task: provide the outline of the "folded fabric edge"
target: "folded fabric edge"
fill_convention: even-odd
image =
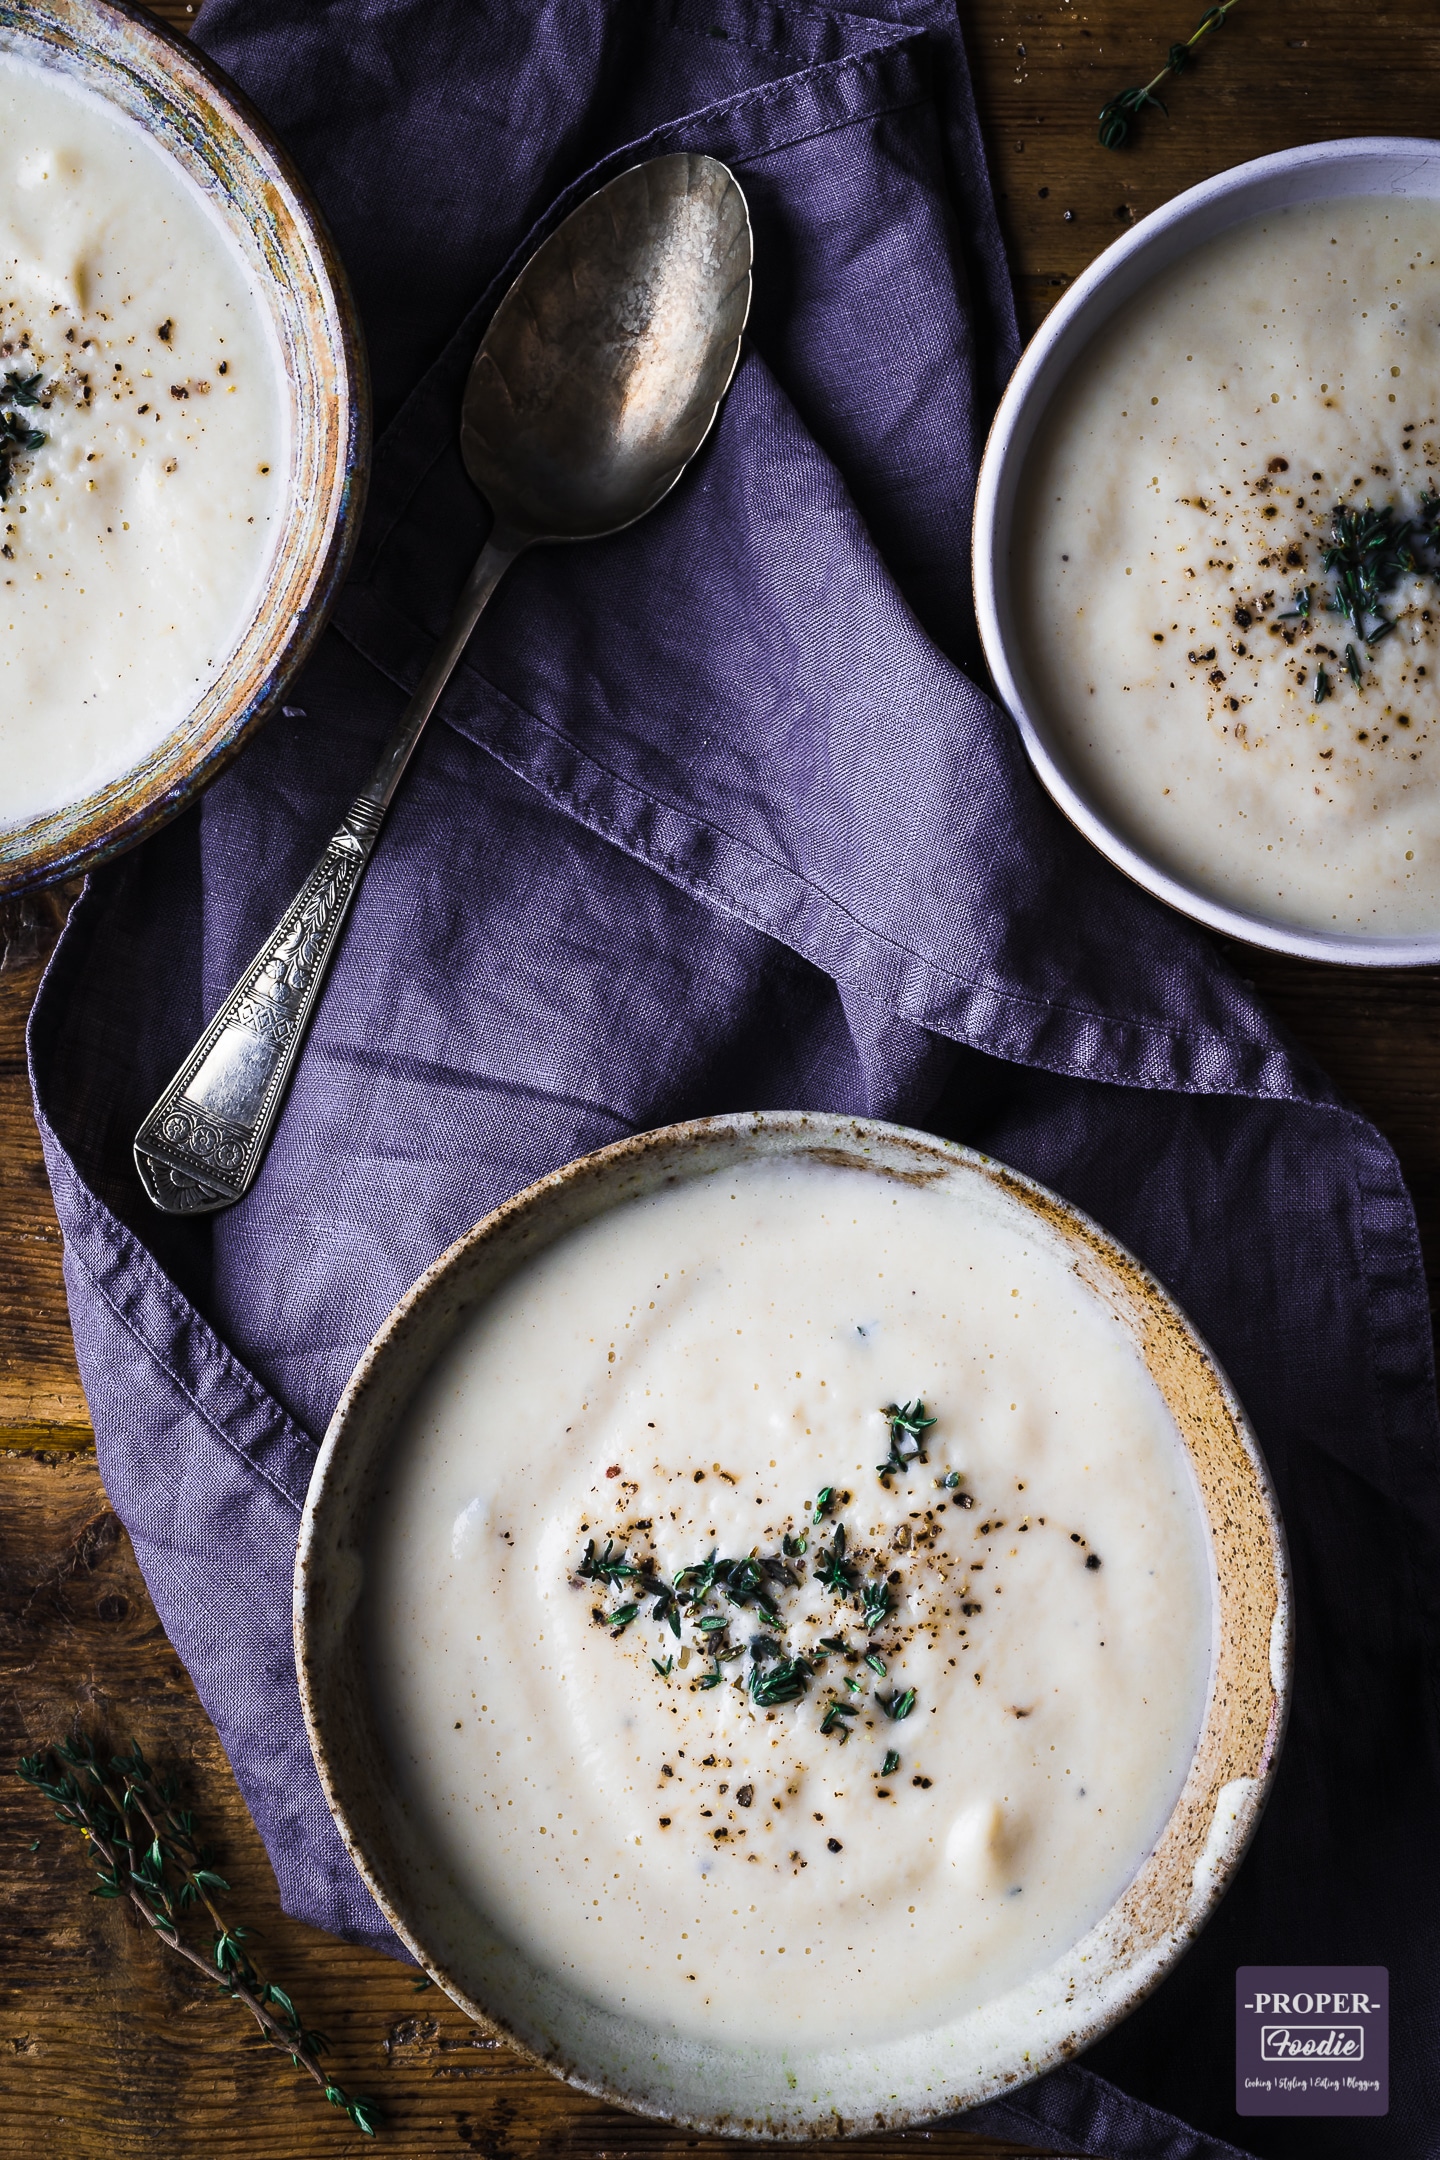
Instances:
[[[956,2128],[1026,2141],[1041,2140],[1050,2145],[1056,2133],[1066,2140],[1066,2160],[1083,2154],[1086,2160],[1256,2160],[1254,2155],[1228,2141],[1191,2128],[1172,2115],[1137,2100],[1107,2080],[1075,2063],[1052,2071],[1019,2092],[951,2119]]]
[[[887,1007],[896,1019],[926,1028],[1011,1063],[1032,1065],[1069,1077],[1200,1094],[1231,1094],[1254,1099],[1312,1101],[1280,1045],[1207,1027],[1170,1026],[1045,999],[962,977],[855,916],[839,898],[684,807],[638,788],[596,760],[544,716],[519,706],[465,658],[455,674],[472,685],[496,717],[488,732],[465,722],[452,695],[438,716],[569,816],[678,886],[792,949],[833,978],[848,981]],[[332,627],[349,645],[407,695],[414,689],[429,653],[430,641],[409,618],[369,587],[345,594]],[[740,898],[741,887],[764,896],[764,905]]]

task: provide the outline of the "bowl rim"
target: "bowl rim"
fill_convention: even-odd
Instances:
[[[1160,865],[1110,823],[1072,778],[1035,715],[1010,654],[1016,639],[1007,634],[1008,551],[1014,500],[1034,433],[1052,390],[1043,379],[1067,344],[1079,349],[1149,278],[1140,265],[1153,256],[1156,271],[1189,250],[1175,241],[1187,225],[1219,204],[1235,201],[1234,223],[1264,212],[1265,203],[1246,201],[1271,186],[1346,166],[1440,167],[1440,140],[1369,135],[1303,144],[1225,169],[1173,197],[1106,246],[1065,291],[1028,344],[1001,398],[983,452],[972,521],[972,584],[982,648],[996,690],[1018,731],[1036,774],[1057,805],[1099,852],[1135,883],[1179,912],[1245,944],[1302,957],[1361,967],[1394,968],[1440,962],[1440,925],[1433,931],[1377,936],[1313,929],[1281,922],[1220,898]],[[1301,189],[1284,196],[1287,203],[1328,199],[1348,193],[1382,193],[1386,190],[1333,188],[1308,195]],[[1115,286],[1121,288],[1108,308],[1100,303]]]
[[[1224,1372],[1192,1324],[1142,1262],[1080,1210],[1026,1175],[961,1144],[885,1121],[823,1111],[743,1112],[698,1119],[630,1136],[559,1167],[494,1209],[436,1260],[397,1303],[359,1360],[324,1436],[303,1511],[294,1569],[293,1622],[297,1677],[306,1730],[326,1802],[352,1860],[380,1910],[418,1964],[476,2024],[564,2081],[614,2105],[708,2134],[787,2142],[897,2130],[980,2103],[1069,2060],[1138,2006],[1169,1972],[1209,1918],[1248,1848],[1273,1783],[1287,1723],[1293,1681],[1293,1607],[1288,1552],[1278,1503],[1256,1436]],[[413,1389],[453,1337],[467,1306],[462,1296],[444,1334],[427,1350],[409,1386],[396,1386],[387,1371],[473,1259],[576,1186],[591,1180],[617,1187],[596,1214],[629,1198],[623,1175],[657,1153],[673,1178],[704,1175],[705,1147],[729,1143],[739,1161],[774,1152],[880,1148],[900,1154],[912,1175],[915,1153],[978,1173],[1054,1227],[1062,1224],[1084,1280],[1083,1250],[1128,1281],[1187,1347],[1217,1398],[1257,1523],[1262,1523],[1269,1569],[1261,1599],[1273,1592],[1263,1657],[1268,1709],[1245,1726],[1255,1768],[1205,1790],[1214,1811],[1193,1818],[1211,1825],[1202,1858],[1195,1861],[1189,1903],[1178,1900],[1161,1937],[1132,1947],[1124,1983],[1042,2047],[1018,2033],[1006,2061],[912,2104],[884,2107],[877,2076],[873,2108],[842,2118],[830,2104],[805,2117],[802,2102],[780,2120],[673,2104],[669,2095],[618,2084],[567,2059],[561,2040],[537,2046],[480,2003],[422,1938],[351,1818],[345,1791],[356,1783],[337,1757],[351,1728],[341,1713],[344,1655],[335,1646],[357,1597],[362,1563],[326,1552],[331,1506],[354,1507],[353,1555],[364,1540],[366,1464],[358,1503],[340,1491],[353,1432],[377,1462]],[[1104,1916],[1056,1964],[1103,1940],[1150,1882],[1202,1770],[1207,1743],[1224,1722],[1217,1666],[1185,1784],[1150,1853]],[[1227,1585],[1215,1528],[1229,1501],[1210,1500],[1188,1441],[1208,1527],[1218,1661],[1239,1590]],[[511,1253],[496,1284],[546,1241]],[[700,1164],[688,1172],[673,1161],[677,1151]],[[336,1749],[326,1699],[333,1694]],[[1254,1654],[1258,1621],[1245,1639]],[[639,2075],[651,2058],[642,2046]]]
[[[283,643],[259,687],[238,704],[237,714],[209,730],[193,754],[161,767],[116,810],[111,798],[163,750],[163,743],[90,795],[0,831],[0,899],[76,878],[135,846],[188,808],[274,714],[326,626],[355,554],[364,514],[371,449],[371,385],[363,326],[346,270],[319,204],[293,159],[243,90],[202,48],[135,0],[44,0],[8,25],[23,37],[50,23],[71,22],[78,43],[84,16],[107,25],[111,43],[124,42],[144,55],[149,77],[192,105],[201,99],[250,154],[302,238],[322,302],[336,332],[329,350],[342,380],[324,506],[329,531],[308,581],[306,604],[293,615]],[[33,833],[33,842],[23,853],[6,854]]]

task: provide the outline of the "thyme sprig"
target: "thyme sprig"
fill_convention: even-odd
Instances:
[[[1119,150],[1129,138],[1134,121],[1146,107],[1153,107],[1168,116],[1168,110],[1155,92],[1168,75],[1178,76],[1192,64],[1194,48],[1222,25],[1237,0],[1220,0],[1220,4],[1210,7],[1191,36],[1182,43],[1171,44],[1166,63],[1146,85],[1122,91],[1102,108],[1099,115],[1099,140],[1106,149]]]
[[[245,1946],[251,1931],[227,1922],[211,1896],[230,1887],[213,1866],[213,1855],[197,1838],[193,1813],[180,1807],[174,1779],[157,1780],[137,1743],[104,1763],[84,1739],[47,1748],[18,1762],[17,1775],[53,1801],[56,1819],[79,1829],[97,1863],[98,1884],[92,1894],[103,1899],[128,1899],[162,1943],[215,1983],[222,1993],[251,2012],[267,2042],[308,2073],[331,2104],[342,2110],[362,2134],[376,2136],[381,2118],[371,2101],[348,2094],[320,2068],[318,2059],[330,2046],[324,2034],[304,2027],[292,1998],[282,1988],[261,1979]],[[215,1933],[209,1960],[181,1935],[180,1917],[196,1906],[205,1909]]]

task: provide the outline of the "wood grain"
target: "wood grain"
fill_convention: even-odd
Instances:
[[[745,2146],[678,2136],[582,2099],[485,2040],[433,1990],[418,1995],[405,1968],[332,1942],[282,1917],[267,1864],[213,1733],[161,1628],[97,1477],[85,1406],[69,1343],[56,1227],[23,1074],[23,1022],[39,973],[35,966],[0,975],[0,1451],[0,1516],[0,1763],[80,1722],[185,1770],[235,1888],[234,1911],[263,1931],[258,1960],[335,2042],[335,2075],[385,2107],[389,2126],[381,2149],[404,2157],[456,2152],[516,2160],[716,2160]],[[1440,13],[1429,0],[1371,8],[1362,39],[1341,0],[1314,0],[1303,10],[1246,0],[1167,97],[1172,116],[1147,115],[1131,149],[1108,154],[1095,141],[1096,112],[1110,95],[1153,74],[1170,42],[1195,27],[1203,1],[961,0],[980,103],[1027,330],[1108,239],[1174,193],[1224,166],[1301,141],[1362,133],[1430,133],[1440,69]],[[0,1980],[0,2160],[48,2145],[86,2159],[298,2159],[370,2149],[228,2006],[115,1906],[89,1901],[83,1850],[19,1781],[0,1775],[0,1876],[7,1915]],[[1230,956],[1396,1146],[1417,1203],[1432,1288],[1440,1281],[1440,971],[1376,974],[1307,964],[1233,947]],[[812,2151],[957,2156],[1005,2151],[941,2130]],[[181,0],[155,10],[183,30],[194,14]]]

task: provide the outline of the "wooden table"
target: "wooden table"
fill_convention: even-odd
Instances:
[[[288,1922],[216,1739],[160,1626],[101,1484],[69,1338],[55,1225],[24,1079],[22,1029],[39,964],[0,975],[0,1749],[0,1763],[70,1728],[76,1708],[188,1774],[233,1883],[235,1912],[263,1932],[263,1966],[334,2041],[334,2074],[386,2108],[385,2149],[398,2157],[467,2152],[499,2160],[710,2160],[748,2147],[672,2133],[584,2100],[481,2037],[434,1989],[418,1994],[408,1971]],[[1372,133],[1427,134],[1440,84],[1440,13],[1433,0],[1399,0],[1356,14],[1339,0],[1287,5],[1245,0],[1168,96],[1171,118],[1148,114],[1130,150],[1109,154],[1095,142],[1096,109],[1114,92],[1147,78],[1200,17],[1199,0],[960,0],[1025,321],[1032,329],[1075,273],[1126,224],[1220,167],[1306,140]],[[0,1776],[0,2157],[49,2148],[85,2159],[302,2160],[374,2149],[248,2031],[248,2021],[110,1904],[91,1903],[82,1851],[30,1790]],[[1416,1199],[1432,1287],[1440,1275],[1440,973],[1352,973],[1238,950],[1234,955],[1282,1017],[1396,1145]],[[943,2130],[864,2142],[860,2151],[955,2156],[1016,2152]],[[157,11],[183,27],[194,10],[175,0]]]

